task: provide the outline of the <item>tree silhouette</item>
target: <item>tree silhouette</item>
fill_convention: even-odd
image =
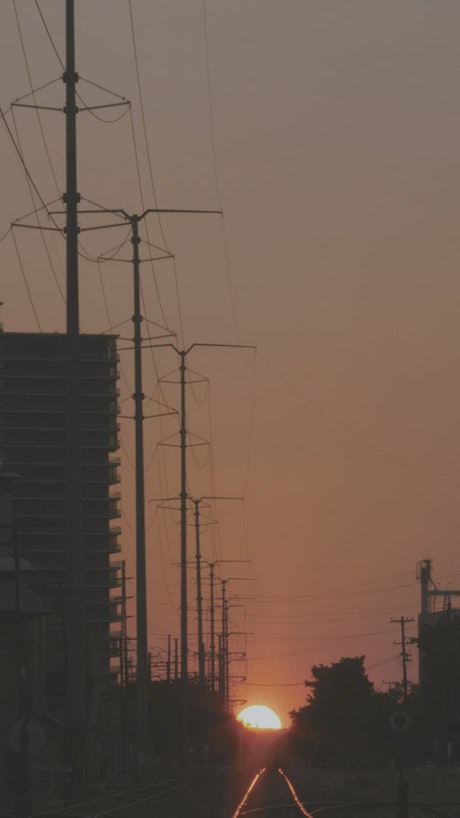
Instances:
[[[341,762],[360,763],[377,762],[387,758],[390,738],[389,719],[394,703],[388,694],[376,692],[372,682],[368,679],[364,666],[364,656],[342,658],[333,664],[313,666],[311,672],[312,679],[305,682],[309,692],[306,706],[291,712],[292,731],[303,752],[314,762]]]

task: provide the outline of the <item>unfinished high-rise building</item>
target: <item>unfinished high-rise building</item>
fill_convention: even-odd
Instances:
[[[46,634],[45,685],[48,705],[59,707],[63,701],[66,673],[66,641],[64,624],[66,620],[68,419],[66,335],[56,333],[16,333],[0,331],[0,462],[2,469],[12,476],[12,521],[19,555],[33,567],[29,584],[38,592],[51,612]],[[110,680],[114,624],[119,620],[119,601],[116,596],[120,563],[113,560],[119,549],[117,519],[119,515],[117,487],[119,482],[116,453],[118,448],[117,401],[118,362],[115,337],[100,335],[80,335],[82,502],[82,517],[84,564],[84,625],[88,691],[107,686]]]

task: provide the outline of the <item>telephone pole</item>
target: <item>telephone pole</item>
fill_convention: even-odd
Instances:
[[[408,784],[404,777],[405,753],[404,732],[410,723],[408,715],[404,708],[407,703],[408,692],[407,669],[407,663],[410,657],[406,651],[406,645],[405,624],[409,622],[414,622],[412,618],[402,616],[398,619],[391,618],[391,623],[399,623],[401,628],[401,642],[396,644],[401,645],[402,673],[402,683],[403,697],[402,706],[399,711],[395,712],[392,717],[394,730],[395,728],[398,733],[399,781],[397,799],[396,814],[397,818],[408,818]]]
[[[403,705],[407,703],[408,691],[407,668],[407,664],[410,660],[410,657],[406,650],[406,643],[405,624],[415,620],[411,617],[404,617],[402,616],[398,619],[392,618],[390,623],[399,623],[401,628],[401,642],[395,642],[395,644],[401,646],[402,674]]]

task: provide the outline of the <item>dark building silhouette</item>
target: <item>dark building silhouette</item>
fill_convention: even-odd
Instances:
[[[7,529],[2,529],[2,549],[11,551],[13,532],[20,557],[33,567],[29,586],[53,613],[46,634],[46,697],[48,706],[61,707],[64,689],[66,644],[63,624],[66,614],[67,409],[67,379],[66,336],[62,334],[10,333],[0,331],[0,463],[3,473],[15,475],[11,481],[11,511],[12,525],[9,547]],[[118,479],[116,452],[118,448],[117,403],[118,360],[114,336],[82,335],[80,361],[81,387],[83,529],[86,663],[89,689],[108,685],[110,679],[113,626],[119,619],[119,601],[115,596],[119,581],[120,563],[112,560],[119,550],[117,520],[119,512],[116,490]]]
[[[460,666],[460,611],[456,605],[457,599],[460,595],[460,590],[451,589],[440,589],[432,578],[432,563],[431,559],[426,559],[417,564],[417,578],[420,582],[421,592],[421,608],[418,620],[419,663],[419,681],[422,686],[432,683],[433,678],[437,678],[442,686],[442,679],[448,688],[452,685],[453,666]]]
[[[460,611],[455,604],[460,594],[460,590],[439,588],[432,577],[432,560],[426,559],[417,565],[417,576],[421,585],[421,610],[418,622],[419,678],[421,701],[424,706],[424,720],[428,726],[431,737],[437,748],[435,754],[438,760],[448,761],[453,751],[457,758],[460,754]]]

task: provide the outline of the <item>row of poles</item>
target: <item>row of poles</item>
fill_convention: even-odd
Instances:
[[[137,738],[141,745],[149,740],[149,694],[145,519],[142,360],[142,317],[140,307],[140,247],[139,224],[149,213],[220,213],[220,211],[201,211],[147,209],[140,215],[131,215],[122,209],[104,210],[79,210],[80,197],[77,186],[76,121],[77,108],[76,89],[78,78],[75,68],[75,29],[74,0],[66,0],[66,66],[63,78],[66,89],[66,192],[64,198],[65,207],[67,319],[66,323],[68,374],[68,473],[67,496],[68,500],[67,529],[68,554],[67,563],[69,602],[68,630],[69,662],[67,701],[68,720],[75,735],[86,722],[85,695],[84,604],[82,497],[80,367],[78,257],[79,213],[112,213],[120,219],[116,226],[129,223],[131,231],[133,278],[134,378],[135,472],[136,522],[136,642],[137,698],[136,716]],[[181,458],[180,513],[180,569],[181,577],[180,630],[183,733],[183,757],[188,758],[188,656],[187,543],[187,502],[191,499],[186,490],[186,358],[196,346],[237,346],[222,344],[193,344],[186,349],[178,349],[173,343],[152,345],[156,348],[170,346],[179,357],[180,384],[180,442]],[[202,617],[199,613],[200,631],[198,639],[199,677],[204,679],[204,646],[202,628]],[[216,648],[211,645],[211,687],[215,676],[214,660]],[[228,680],[223,682],[224,698],[228,704]],[[200,500],[194,500],[197,519],[199,514]],[[224,625],[221,638],[226,641]],[[201,589],[197,595],[201,607]],[[222,645],[223,652],[228,651],[228,645]],[[200,572],[200,557],[196,564]]]
[[[215,577],[215,567],[220,561],[203,560],[209,568],[210,591],[209,600],[209,641],[207,650],[203,634],[203,606],[198,606],[199,592],[197,590],[197,654],[198,660],[197,673],[188,676],[197,681],[201,688],[207,688],[210,692],[217,693],[226,708],[230,707],[230,666],[233,655],[229,648],[230,628],[229,609],[234,605],[227,595],[227,584],[231,578]],[[129,645],[131,640],[127,633],[126,578],[125,561],[122,565],[121,596],[121,632],[119,642],[120,685],[125,688],[131,681],[137,681],[137,675],[131,663]],[[161,660],[153,659],[151,651],[148,655],[148,677],[151,682],[154,677],[152,671],[153,666],[162,668],[162,672],[155,678],[169,683],[181,681],[181,674],[179,670],[179,639],[168,634],[167,641],[166,658]],[[220,598],[215,602],[215,581],[221,582]],[[245,658],[245,651],[238,651],[234,656],[239,659]],[[246,632],[238,631],[238,636],[247,636]],[[247,579],[241,576],[237,579]]]

